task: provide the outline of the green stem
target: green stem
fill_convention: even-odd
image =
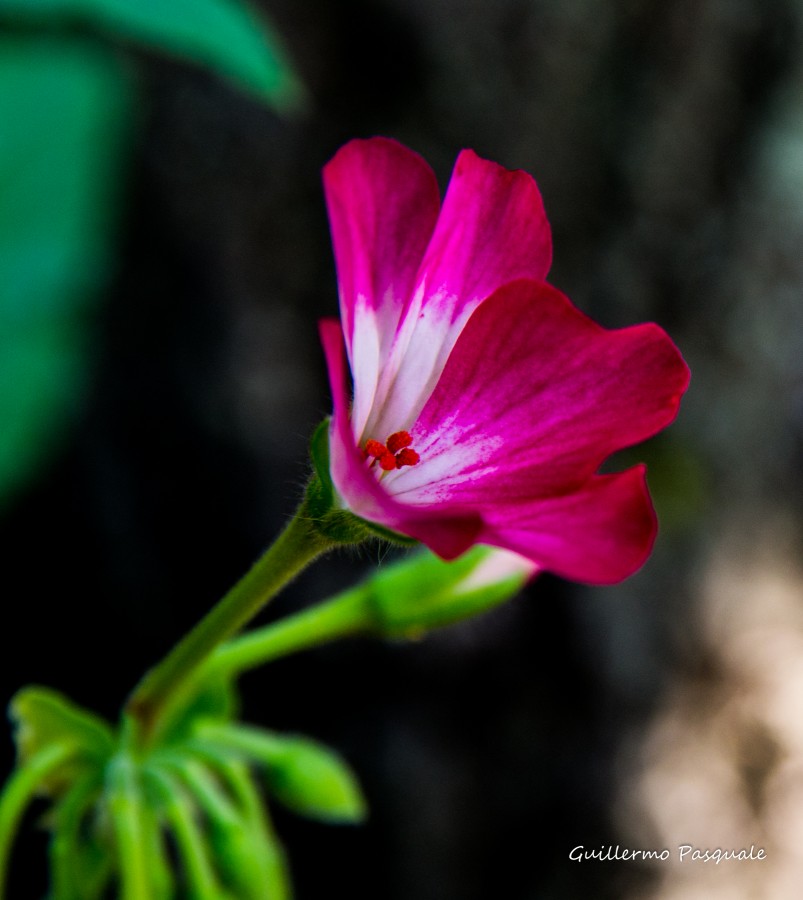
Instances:
[[[12,775],[4,789],[0,801],[0,900],[5,896],[4,886],[5,884],[10,850],[17,827],[25,809],[45,779],[76,751],[72,744],[56,743],[45,746]]]
[[[193,802],[186,796],[182,787],[170,776],[160,769],[150,767],[148,774],[162,792],[165,813],[170,825],[188,882],[188,896],[194,900],[223,900],[229,896],[222,889],[215,872],[209,854],[209,846],[200,826]]]
[[[213,650],[243,627],[272,597],[314,559],[334,545],[316,529],[303,503],[297,513],[277,539],[249,571],[140,683],[128,701],[126,712],[138,726],[138,738],[144,742],[152,738],[167,708],[179,698],[182,687]]]
[[[80,900],[87,897],[97,898],[101,892],[103,883],[109,867],[107,859],[90,874],[85,870],[87,849],[82,842],[82,829],[89,810],[96,801],[102,789],[102,780],[100,771],[94,771],[74,783],[59,802],[54,814],[54,824],[50,847],[51,879],[51,897],[55,900]]]
[[[216,649],[203,664],[203,675],[210,674],[234,675],[295,652],[324,644],[342,637],[372,630],[373,618],[369,602],[370,590],[366,585],[359,585],[313,607],[229,641]]]
[[[152,900],[150,868],[145,838],[144,803],[139,776],[132,758],[120,756],[110,764],[108,776],[109,794],[109,804],[117,845],[117,853],[120,865],[121,895],[122,900]]]

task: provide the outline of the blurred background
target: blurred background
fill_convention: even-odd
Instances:
[[[359,773],[372,810],[366,826],[337,830],[276,812],[301,900],[338,895],[389,900],[797,898],[803,871],[803,4],[796,0],[339,0],[261,0],[252,5],[258,25],[234,2],[148,4],[148,15],[134,3],[0,0],[0,551],[3,571],[0,704],[29,682],[53,686],[111,718],[139,677],[239,577],[292,512],[305,483],[307,437],[330,406],[315,322],[336,312],[336,283],[320,180],[321,166],[347,139],[381,133],[421,152],[444,185],[461,147],[536,176],[554,232],[553,283],[610,328],[655,319],[674,337],[692,368],[692,385],[675,426],[617,463],[645,459],[661,526],[655,553],[640,573],[616,588],[586,588],[543,576],[510,605],[410,646],[351,641],[273,664],[243,679],[244,718],[269,727],[303,732],[338,747]],[[384,556],[377,551],[337,555],[309,571],[260,620],[286,614],[351,583]],[[13,898],[41,897],[45,890],[45,836],[31,827],[15,853]],[[672,863],[571,862],[568,852],[578,846],[671,849]],[[678,846],[767,849],[764,862],[676,863]],[[14,762],[9,732],[0,741],[3,774]]]

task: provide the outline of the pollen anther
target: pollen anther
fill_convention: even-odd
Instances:
[[[419,454],[411,448],[412,438],[408,431],[399,431],[390,435],[385,445],[373,439],[367,440],[362,451],[364,459],[372,458],[371,467],[379,463],[380,468],[385,471],[390,471],[397,468],[416,465],[420,460]]]
[[[415,466],[420,460],[420,456],[414,449],[407,447],[401,450],[395,457],[396,467],[401,468],[404,466]]]
[[[380,442],[369,438],[365,445],[365,452],[367,456],[370,456],[378,459],[388,452],[387,448]]]
[[[390,453],[396,454],[404,448],[411,446],[412,438],[408,431],[399,431],[389,436],[386,443],[387,448]]]

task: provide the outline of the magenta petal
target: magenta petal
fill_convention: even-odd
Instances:
[[[472,150],[463,150],[457,159],[434,233],[427,249],[422,266],[427,295],[442,294],[438,302],[448,304],[452,320],[456,320],[464,306],[472,307],[506,283],[519,278],[544,279],[551,265],[551,234],[540,193],[532,176],[521,170],[509,170],[493,162],[480,158]]]
[[[477,540],[514,551],[536,562],[545,569],[569,579],[592,584],[613,584],[633,574],[646,560],[653,546],[657,525],[645,480],[645,467],[638,466],[618,474],[593,476],[582,488],[565,495],[508,505],[501,504],[488,511],[488,520]]]
[[[333,397],[333,416],[330,431],[330,462],[332,479],[346,507],[356,515],[387,528],[423,541],[445,558],[456,558],[475,543],[481,524],[479,517],[471,511],[464,512],[453,509],[447,512],[429,508],[419,509],[411,508],[397,502],[389,496],[366,465],[355,443],[350,425],[343,338],[339,322],[327,318],[319,326]]]
[[[382,430],[391,423],[414,421],[429,396],[466,321],[482,302],[503,285],[519,278],[544,279],[551,263],[551,234],[535,179],[523,171],[510,171],[465,149],[457,159],[434,232],[421,265],[419,281],[402,318],[400,332],[388,359],[387,369],[380,381],[378,396],[382,408],[373,410],[369,430]]]
[[[658,326],[649,323],[620,330],[605,330],[575,308],[565,296],[545,283],[521,281],[502,288],[476,311],[463,331],[433,393],[411,432],[422,462],[413,469],[394,473],[386,488],[403,502],[414,504],[435,503],[484,508],[495,503],[563,494],[586,481],[611,453],[650,437],[673,420],[690,375],[676,347]]]
[[[323,177],[339,281],[341,315],[350,361],[358,388],[355,400],[355,419],[362,425],[372,402],[382,360],[386,360],[404,307],[414,288],[419,267],[437,220],[440,204],[438,188],[433,172],[422,158],[397,142],[383,138],[352,141],[343,147],[324,168]]]

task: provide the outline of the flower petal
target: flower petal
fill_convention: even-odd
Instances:
[[[509,170],[493,162],[480,158],[472,150],[464,150],[458,156],[438,220],[421,267],[428,297],[439,298],[426,301],[428,305],[436,302],[444,313],[447,308],[452,322],[461,319],[463,308],[472,307],[509,281],[521,278],[544,279],[551,265],[551,234],[540,193],[532,176],[521,170]]]
[[[356,433],[360,434],[373,401],[382,361],[386,362],[403,308],[414,289],[420,264],[436,223],[440,205],[438,186],[432,170],[422,158],[397,142],[383,138],[352,141],[344,146],[324,168],[323,178],[338,274],[341,314],[348,352],[356,387],[354,422]]]
[[[545,283],[518,281],[499,290],[475,312],[460,337],[436,387],[410,434],[421,461],[417,466],[389,474],[385,489],[406,505],[452,504],[484,510],[502,502],[516,502],[564,494],[585,483],[611,453],[650,437],[672,421],[689,380],[688,370],[676,347],[659,326],[648,324],[608,331],[578,311],[564,295]]]
[[[328,319],[322,321],[319,326],[333,397],[333,416],[330,431],[330,455],[332,480],[347,508],[360,517],[438,547],[437,552],[446,558],[456,558],[474,543],[481,524],[479,517],[471,511],[463,512],[452,508],[445,513],[436,509],[416,509],[397,502],[387,494],[373,472],[366,467],[366,463],[356,445],[350,423],[343,339],[339,321]]]
[[[478,537],[479,541],[512,550],[535,561],[546,570],[571,580],[593,584],[613,584],[631,575],[646,562],[655,540],[657,523],[645,480],[645,467],[641,465],[617,474],[593,476],[579,489],[565,495],[512,504],[500,504],[487,511],[485,526]]]
[[[472,150],[464,150],[458,157],[438,220],[421,266],[419,282],[403,315],[402,329],[392,351],[377,394],[381,407],[375,410],[368,428],[380,432],[393,422],[412,422],[429,396],[464,325],[477,306],[501,286],[518,278],[544,279],[551,265],[551,234],[540,194],[533,178],[523,170],[511,171],[477,156]]]

